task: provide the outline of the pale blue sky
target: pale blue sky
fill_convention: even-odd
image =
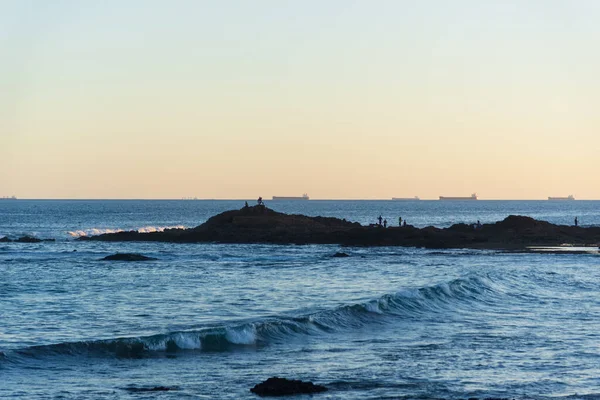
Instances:
[[[397,196],[467,195],[476,190],[482,198],[529,198],[573,194],[580,198],[600,198],[600,189],[589,184],[600,167],[596,153],[600,148],[600,120],[596,108],[600,101],[600,51],[600,2],[594,1],[180,1],[0,1],[0,196],[15,194],[21,197],[123,197],[174,198],[190,196],[221,198],[308,194],[315,198],[386,198]],[[239,173],[254,170],[252,181]]]

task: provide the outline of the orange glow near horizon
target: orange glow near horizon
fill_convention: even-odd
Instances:
[[[9,34],[0,49],[7,56],[0,69],[0,195],[27,198],[160,198],[244,199],[308,193],[311,199],[386,199],[418,196],[422,199],[477,194],[480,199],[542,199],[573,194],[576,199],[600,199],[600,186],[595,184],[600,165],[600,118],[595,106],[600,103],[600,53],[591,51],[600,40],[600,6],[594,1],[575,2],[478,4],[464,0],[455,2],[381,2],[377,7],[367,2],[278,2],[251,6],[241,1],[235,12],[223,5],[163,6],[160,2],[96,5],[88,9],[73,1],[32,11],[24,6],[0,6],[0,25],[6,19]]]

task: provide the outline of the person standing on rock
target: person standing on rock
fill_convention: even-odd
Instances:
[[[257,201],[257,203],[259,206],[263,205],[263,202],[262,197],[259,197]]]
[[[574,224],[577,228],[578,224],[578,217],[575,217],[574,222]]]
[[[402,226],[402,219],[403,218],[399,217],[399,227]]]
[[[388,220],[384,219],[383,224],[384,228],[387,228],[387,221]]]
[[[381,215],[378,217],[379,225],[381,226],[382,225],[382,221],[383,219]]]

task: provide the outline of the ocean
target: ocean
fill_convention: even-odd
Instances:
[[[134,229],[150,231],[173,227],[195,227],[219,212],[242,207],[245,201],[123,200],[0,200],[0,238],[28,235],[56,241],[36,243],[0,243],[0,399],[256,399],[248,389],[271,376],[308,380],[330,388],[312,399],[463,399],[471,398],[600,399],[600,256],[596,254],[529,254],[467,249],[441,250],[396,247],[358,248],[332,245],[274,245],[127,243],[76,241],[79,236]],[[393,227],[401,216],[411,225],[447,227],[454,223],[496,222],[511,214],[525,215],[559,224],[571,224],[576,216],[583,227],[600,225],[600,201],[309,201],[266,201],[267,206],[282,212],[339,217],[365,224],[374,223],[380,214]],[[99,259],[117,252],[138,252],[158,259],[144,262],[106,262]],[[339,250],[351,255],[345,259],[330,257]],[[169,391],[146,391],[161,386]]]

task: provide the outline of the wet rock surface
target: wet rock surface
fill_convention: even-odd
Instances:
[[[118,253],[111,255],[107,256],[101,259],[101,261],[144,261],[157,260],[156,258],[148,257],[141,254],[135,253]]]
[[[14,242],[25,243],[37,243],[42,242],[42,240],[34,237],[28,236],[24,236],[19,238]]]
[[[17,239],[13,240],[8,237],[4,237],[0,238],[0,242],[6,243],[10,242],[23,243],[30,243],[49,242],[53,242],[56,240],[54,239],[40,239],[35,237],[29,236],[23,236]]]
[[[250,391],[261,396],[279,396],[317,393],[327,391],[327,387],[320,385],[316,385],[311,382],[307,382],[299,380],[292,380],[284,378],[272,377],[265,381],[254,386]]]

